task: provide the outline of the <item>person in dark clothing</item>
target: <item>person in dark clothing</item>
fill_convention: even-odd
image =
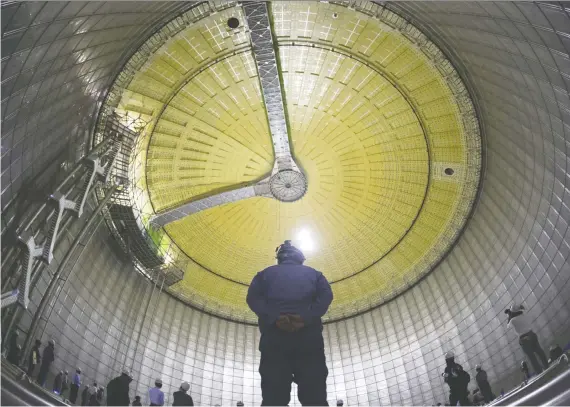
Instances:
[[[34,345],[31,350],[31,352],[29,358],[28,368],[27,373],[30,378],[34,377],[33,376],[34,371],[37,365],[40,364],[41,359],[40,352],[41,341],[40,340],[36,340]]]
[[[529,369],[527,364],[526,361],[522,361],[521,364],[521,370],[523,373],[523,379],[525,382],[530,379],[531,376],[530,375]]]
[[[476,381],[482,395],[484,399],[485,403],[489,403],[496,398],[492,391],[491,387],[488,381],[487,373],[482,369],[480,365],[476,365]]]
[[[455,406],[459,402],[461,406],[467,406],[471,405],[468,396],[469,393],[468,388],[468,384],[470,380],[470,375],[463,370],[462,366],[454,361],[454,352],[447,352],[445,356],[446,362],[446,367],[443,374],[444,380],[450,387],[450,393],[449,397],[450,405]]]
[[[530,362],[536,374],[540,374],[544,369],[548,368],[548,361],[546,355],[540,345],[536,334],[532,329],[528,314],[524,312],[524,308],[522,305],[514,304],[504,312],[508,315],[508,321],[507,326],[513,328],[519,337],[519,343]]]
[[[53,340],[49,340],[48,345],[44,349],[40,368],[38,376],[38,383],[42,386],[44,386],[47,379],[47,377],[51,364],[55,359],[54,351],[55,349],[55,343]]]
[[[179,391],[173,393],[173,406],[194,406],[192,397],[189,395],[187,393],[190,387],[189,383],[183,382],[180,387]]]
[[[323,328],[321,318],[327,311],[333,299],[331,287],[323,274],[312,268],[303,265],[305,258],[302,252],[293,246],[290,241],[286,241],[276,249],[277,265],[269,267],[257,274],[252,281],[247,296],[247,302],[252,311],[257,313],[261,335],[259,346],[261,357],[259,372],[261,376],[262,406],[287,406],[290,401],[291,385],[294,380],[297,384],[299,400],[303,406],[310,405],[322,406],[327,405],[326,379],[328,375],[322,332]]]
[[[98,403],[98,405],[102,405],[103,401],[104,391],[105,390],[104,387],[100,386],[99,386],[97,390],[96,398]]]
[[[88,385],[86,385],[81,394],[81,406],[87,406],[88,396],[90,388],[90,386]]]
[[[65,399],[65,393],[69,388],[69,379],[68,372],[66,369],[62,378],[62,382],[60,395]]]
[[[18,344],[18,342],[19,334],[17,330],[11,335],[9,343],[7,358],[8,362],[12,363],[13,364],[18,365],[20,357],[21,348]]]
[[[140,399],[140,396],[137,395],[132,403],[132,406],[142,406]]]
[[[81,386],[81,369],[77,368],[72,381],[70,389],[70,395],[69,399],[74,405],[76,402],[77,398],[80,386]]]
[[[60,371],[56,376],[53,383],[53,392],[57,394],[61,394],[62,392],[62,387],[64,372],[62,371]]]
[[[129,396],[129,386],[132,379],[129,374],[128,370],[123,370],[121,375],[111,380],[107,386],[107,406],[128,406],[130,401]]]
[[[549,363],[552,363],[559,359],[563,354],[564,353],[559,345],[555,344],[557,345],[552,345],[549,349]]]
[[[96,383],[92,383],[94,384],[89,388],[87,396],[87,401],[86,405],[89,406],[98,406],[100,405],[97,399],[97,397],[98,387]]]

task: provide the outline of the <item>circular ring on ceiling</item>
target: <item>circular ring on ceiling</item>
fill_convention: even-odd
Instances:
[[[270,190],[273,196],[278,200],[284,202],[293,202],[302,198],[305,194],[307,190],[307,181],[304,175],[300,172],[292,170],[281,170],[272,176],[270,180]]]

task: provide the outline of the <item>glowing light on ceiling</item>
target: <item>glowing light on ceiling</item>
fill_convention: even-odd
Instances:
[[[297,244],[299,249],[305,253],[309,253],[315,251],[315,242],[311,233],[310,230],[305,228],[299,231],[296,237],[295,243]]]

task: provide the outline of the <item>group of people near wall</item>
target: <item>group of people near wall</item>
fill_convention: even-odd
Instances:
[[[262,405],[285,406],[289,404],[292,383],[297,383],[299,399],[302,405],[327,405],[327,390],[326,381],[328,374],[324,347],[322,319],[334,299],[330,284],[322,273],[303,264],[305,260],[304,254],[287,240],[276,249],[277,264],[269,267],[256,274],[249,287],[246,302],[258,317],[261,336],[259,346],[261,357],[259,372],[261,377]],[[449,405],[466,405],[488,403],[495,398],[485,371],[478,364],[475,377],[478,387],[470,400],[468,387],[471,377],[456,361],[453,352],[447,352],[443,377],[450,389]],[[537,374],[547,368],[549,363],[522,305],[514,304],[504,312],[508,315],[507,325],[519,335],[519,343]],[[50,366],[54,359],[54,343],[51,339],[40,356],[41,341],[37,340],[29,356],[28,374],[31,378],[37,366],[40,365],[37,382],[44,387]],[[109,382],[106,388],[106,404],[110,406],[123,406],[131,404],[129,396],[129,385],[133,378],[126,369],[122,374]],[[54,392],[62,395],[69,388],[69,400],[75,405],[81,385],[81,370],[77,369],[70,384],[67,371],[59,373],[54,383]],[[105,389],[94,384],[85,387],[81,394],[81,405],[102,405]],[[187,393],[191,385],[184,381],[173,395],[173,406],[193,406],[192,397]],[[148,391],[148,403],[152,406],[162,406],[165,402],[161,379],[156,379],[155,386]],[[12,339],[9,358],[18,361],[21,355],[16,333]],[[558,358],[562,353],[559,347],[551,355],[551,359]],[[527,364],[523,362],[526,380],[530,375]],[[131,405],[141,405],[140,396],[137,396]],[[337,406],[343,403],[339,399]]]
[[[476,405],[483,405],[489,403],[496,398],[489,383],[487,374],[480,365],[476,365],[476,374],[475,379],[478,387],[474,391],[470,400],[468,386],[471,379],[470,375],[456,362],[454,353],[450,351],[445,354],[446,365],[443,376],[450,389],[449,398],[449,405],[454,406],[459,404],[463,406]],[[550,361],[547,357],[539,343],[537,335],[532,329],[529,318],[525,311],[524,305],[514,304],[504,312],[508,317],[507,326],[515,331],[519,337],[519,344],[530,362],[536,375],[541,373],[548,368],[549,364],[560,357],[564,351],[556,345],[550,348]],[[524,375],[523,380],[528,380],[531,376],[526,360],[521,362],[521,369]]]

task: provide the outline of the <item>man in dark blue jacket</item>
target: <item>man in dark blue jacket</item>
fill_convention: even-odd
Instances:
[[[299,400],[303,406],[327,406],[326,380],[328,373],[325,356],[322,332],[323,328],[321,318],[326,313],[333,298],[331,287],[323,274],[312,268],[303,265],[305,258],[301,251],[291,245],[289,240],[276,249],[277,265],[269,267],[257,274],[250,285],[247,298],[248,305],[258,316],[261,335],[259,347],[261,358],[259,369],[264,406],[287,406],[290,400],[291,382],[297,383]]]

